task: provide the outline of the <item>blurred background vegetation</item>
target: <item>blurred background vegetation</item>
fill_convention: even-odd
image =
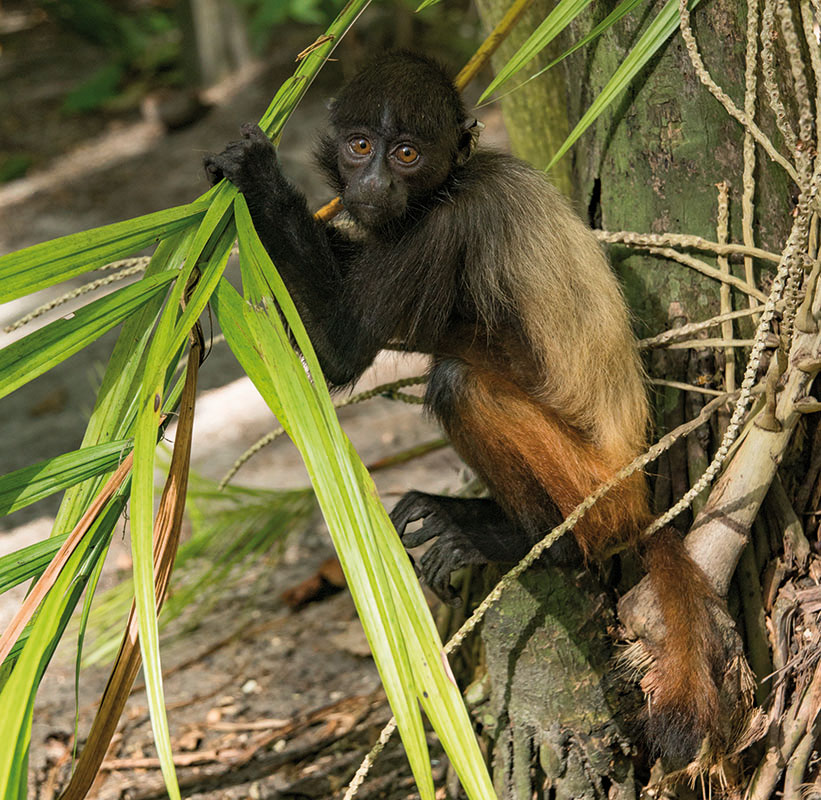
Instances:
[[[59,116],[69,141],[73,129],[80,135],[114,119],[156,113],[170,129],[191,123],[204,109],[200,91],[257,60],[283,53],[291,43],[300,48],[323,30],[344,5],[343,0],[114,0],[46,0],[42,2],[6,1],[0,9],[0,46],[6,58],[0,59],[0,74],[4,87],[0,109],[9,108],[0,124],[0,183],[19,178],[60,151],[60,139],[47,143],[32,141],[23,121],[30,115]],[[470,0],[438,5],[417,16],[413,0],[390,0],[372,6],[343,44],[347,51],[364,55],[367,50],[391,47],[412,47],[430,50],[457,67],[466,61],[481,39],[480,20]],[[26,69],[43,59],[49,59],[57,70],[57,86],[29,86],[26,79],[41,81],[46,75]],[[59,40],[43,50],[38,46],[45,29],[57,30]]]

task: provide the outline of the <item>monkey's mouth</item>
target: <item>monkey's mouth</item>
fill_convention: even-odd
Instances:
[[[386,221],[391,217],[390,210],[383,206],[362,202],[350,202],[346,207],[355,220],[366,226],[377,226]]]

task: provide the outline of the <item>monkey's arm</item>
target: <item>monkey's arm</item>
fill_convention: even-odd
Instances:
[[[357,251],[357,245],[332,228],[314,218],[308,208],[305,197],[281,174],[273,145],[257,125],[245,125],[242,129],[243,139],[228,144],[222,154],[205,156],[204,164],[211,185],[226,177],[244,195],[256,230],[263,245],[286,283],[308,332],[327,380],[333,385],[342,386],[355,380],[373,360],[379,350],[386,344],[358,319],[350,305],[340,302],[347,268]]]

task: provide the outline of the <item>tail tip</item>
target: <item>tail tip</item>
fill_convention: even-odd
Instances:
[[[700,752],[703,740],[709,733],[708,727],[698,721],[693,715],[676,710],[655,710],[648,712],[644,721],[644,737],[650,748],[653,757],[662,759],[675,767],[684,766],[694,761]]]

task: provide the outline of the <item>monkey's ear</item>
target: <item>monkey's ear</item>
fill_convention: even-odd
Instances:
[[[479,136],[485,125],[477,119],[469,118],[463,122],[462,127],[456,160],[456,165],[461,165],[467,162],[477,147]]]

